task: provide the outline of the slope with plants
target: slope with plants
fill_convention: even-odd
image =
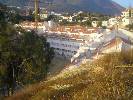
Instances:
[[[106,55],[102,58],[98,60],[91,63],[87,62],[89,63],[84,64],[77,68],[70,70],[65,71],[50,79],[39,84],[36,84],[32,86],[27,87],[23,90],[15,95],[7,99],[8,100],[58,100],[77,100],[78,97],[78,100],[105,100],[132,100],[133,98],[133,51],[129,51],[128,53],[122,53],[124,52],[118,53],[108,54]]]

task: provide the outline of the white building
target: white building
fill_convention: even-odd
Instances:
[[[69,22],[72,22],[73,21],[73,17],[71,16],[62,16],[64,15],[60,16],[63,20],[65,20]]]
[[[50,34],[47,37],[47,42],[49,42],[51,47],[53,47],[55,51],[56,54],[64,56],[68,58],[72,61],[74,61],[77,57],[80,58],[84,56],[85,56],[84,53],[89,54],[85,52],[87,51],[85,50],[88,50],[89,46],[88,47],[89,43],[90,42],[94,42],[93,38],[94,39],[97,40],[98,43],[99,41],[98,37],[99,39],[101,36],[101,34],[99,34],[98,29],[99,28],[88,28],[80,26],[62,26],[58,27],[54,30],[48,33]]]
[[[98,21],[92,21],[92,25],[93,27],[97,27],[98,25]]]
[[[48,22],[49,29],[50,28],[56,27],[56,25],[54,21],[51,20],[49,21]]]
[[[110,41],[105,44],[104,45],[102,49],[100,50],[99,54],[98,54],[93,57],[94,59],[98,59],[104,55],[106,54],[120,52],[126,52],[132,49],[133,49],[133,44],[132,44],[128,41],[125,40],[121,38],[116,38]]]
[[[121,38],[116,38],[112,39],[111,41],[109,41],[103,45],[101,49],[97,52],[96,52],[94,56],[92,56],[93,61],[94,60],[99,59],[106,54],[113,53],[122,52],[126,52],[132,49],[133,49],[133,42],[132,44],[128,41]]]
[[[106,26],[107,28],[108,24],[108,21],[102,21],[102,26]]]
[[[73,17],[71,15],[68,20],[69,22],[73,22]]]
[[[122,20],[122,25],[125,26],[132,24],[133,24],[133,18],[128,18],[124,17]]]
[[[122,15],[121,16],[126,18],[133,17],[133,8],[129,8],[127,9],[123,11],[122,10]]]
[[[110,18],[108,22],[109,22],[109,26],[113,26],[117,23],[117,19],[115,18]]]
[[[67,57],[68,58],[72,58],[77,52],[80,47],[83,46],[84,42],[83,40],[71,39],[62,37],[58,36],[60,37],[54,36],[48,36],[47,38],[47,42],[49,42],[51,47],[53,47],[55,51],[55,52],[57,55],[61,55]]]
[[[128,8],[130,9],[127,9],[123,11],[121,16],[122,18],[122,25],[125,26],[132,24],[133,24],[133,8]]]
[[[55,51],[56,54],[59,55],[65,56],[65,57],[70,59],[73,63],[74,61],[81,62],[79,61],[85,58],[90,59],[94,59],[99,58],[96,56],[100,56],[99,53],[104,54],[114,52],[119,52],[128,50],[131,48],[133,48],[133,44],[130,43],[129,39],[132,40],[133,38],[133,37],[132,33],[121,29],[118,30],[117,35],[115,30],[112,31],[108,29],[102,31],[98,28],[91,28],[83,27],[78,25],[76,26],[60,26],[50,30],[49,29],[46,33],[44,30],[43,34],[47,37],[47,42],[49,42],[51,47],[53,47]],[[33,28],[34,30],[35,26],[35,23],[33,22],[24,22],[26,23],[22,23],[21,26],[26,29]],[[38,23],[38,28],[40,29],[45,27],[46,28],[51,26],[53,24],[49,23],[49,25],[47,22],[47,25],[43,23]],[[119,37],[119,39],[116,39],[116,37]]]
[[[48,14],[47,13],[43,13],[38,15],[41,17],[39,18],[43,20],[44,19],[48,17]]]

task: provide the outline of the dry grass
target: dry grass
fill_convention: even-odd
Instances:
[[[61,72],[59,71],[62,71],[66,65],[70,63],[68,59],[64,59],[66,58],[59,56],[55,56],[57,57],[54,57],[50,65],[49,64],[49,69],[48,70],[50,73],[51,74],[47,76],[50,77],[57,75],[59,73]]]
[[[82,65],[78,68],[76,68],[70,71],[68,71],[61,73],[50,80],[47,81],[39,84],[33,85],[24,89],[24,90],[11,97],[10,97],[6,100],[78,100],[106,100],[132,100],[133,98],[133,56],[130,52],[126,53],[108,54],[101,59],[95,62],[90,64],[90,63]]]

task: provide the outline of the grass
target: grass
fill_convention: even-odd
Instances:
[[[78,100],[98,100],[132,100],[133,98],[133,54],[130,52],[126,53],[117,53],[105,55],[104,57],[94,62],[90,63],[89,62],[80,66],[80,67],[62,72],[48,80],[44,82],[27,87],[23,90],[15,94],[14,96],[7,98],[7,100]],[[125,67],[121,67],[122,65],[127,66]]]

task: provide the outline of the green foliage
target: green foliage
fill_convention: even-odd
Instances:
[[[107,27],[106,26],[102,26],[103,29],[107,29]]]
[[[11,13],[9,14],[10,18],[9,16],[9,21],[15,24],[19,24],[22,20],[23,18],[17,13]]]
[[[51,60],[54,56],[54,52],[52,48],[51,49],[48,43],[47,43],[45,38],[43,37],[38,36],[34,31],[30,32],[26,32],[20,28],[15,29],[14,25],[10,23],[7,22],[4,15],[5,15],[5,12],[0,12],[1,13],[0,22],[1,20],[0,27],[0,88],[8,88],[4,91],[8,91],[9,93],[8,92],[9,95],[13,93],[16,89],[16,87],[33,83],[37,82],[43,79],[45,79],[47,73],[48,67],[48,66],[51,62]],[[10,21],[13,23],[15,23],[11,21],[13,20]],[[16,18],[15,16],[14,20]]]
[[[81,21],[82,23],[82,19],[83,20],[85,15],[84,14],[80,14],[73,19],[76,20],[76,22]]]
[[[102,25],[102,21],[99,21],[98,23],[98,27],[101,27]]]
[[[73,22],[69,22],[66,20],[61,20],[63,21],[58,24],[63,25],[75,25],[76,24],[77,25],[79,23]]]
[[[63,25],[79,25],[91,27],[93,26],[91,25],[93,20],[94,21],[99,21],[98,26],[101,27],[102,25],[101,26],[102,22],[103,21],[108,20],[110,17],[106,15],[102,15],[97,13],[83,13],[85,12],[81,13],[76,16],[74,16],[72,20],[74,21],[70,22],[66,20],[61,20],[63,21],[58,24]],[[85,21],[83,23],[83,20],[87,20]],[[68,14],[67,16],[69,16]]]
[[[83,22],[79,25],[83,26],[81,25],[85,26],[92,27],[92,22],[89,20],[85,21],[87,22]]]
[[[59,17],[55,15],[50,15],[44,20],[48,21],[53,20],[54,22],[58,22],[60,18],[61,17]]]

